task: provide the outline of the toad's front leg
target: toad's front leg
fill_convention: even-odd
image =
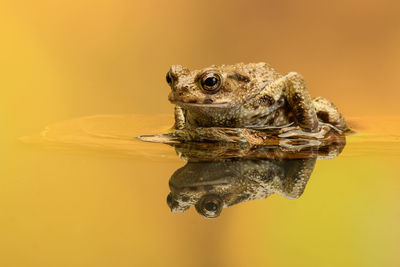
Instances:
[[[185,116],[185,112],[181,107],[177,106],[175,106],[174,115],[175,119],[175,123],[174,124],[173,129],[178,130],[184,129],[185,127],[186,120]]]
[[[295,72],[290,72],[290,73],[281,78],[279,81],[284,87],[284,94],[289,105],[294,115],[295,120],[297,124],[303,131],[310,132],[317,132],[319,123],[315,109],[313,105],[311,97],[306,88],[305,83],[301,75]]]

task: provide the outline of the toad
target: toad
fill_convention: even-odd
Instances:
[[[179,65],[172,65],[165,78],[171,89],[168,100],[175,105],[175,120],[174,129],[188,129],[198,127],[218,127],[264,129],[282,128],[290,125],[299,127],[302,131],[312,133],[318,132],[321,124],[329,124],[342,131],[349,130],[345,119],[335,106],[327,99],[320,97],[312,99],[306,88],[304,80],[300,74],[293,72],[283,75],[276,72],[268,63],[252,63],[246,64],[241,63],[233,65],[215,65],[199,70],[191,70]]]
[[[169,182],[171,191],[167,197],[167,203],[172,212],[178,213],[183,212],[191,206],[195,206],[198,213],[203,216],[209,218],[215,218],[219,216],[223,208],[229,207],[239,203],[259,199],[264,199],[273,194],[276,193],[289,199],[296,199],[300,197],[304,190],[314,168],[316,162],[316,158],[303,159],[240,159],[220,161],[211,161],[189,162],[183,167],[177,170],[172,176]]]

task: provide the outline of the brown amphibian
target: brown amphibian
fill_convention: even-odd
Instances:
[[[178,155],[187,162],[184,166],[175,171],[169,180],[170,192],[167,198],[167,203],[172,212],[183,212],[193,205],[199,214],[208,218],[218,217],[223,209],[243,202],[266,198],[275,193],[289,199],[296,199],[301,196],[313,171],[317,160],[324,159],[331,159],[339,155],[345,146],[344,142],[338,142],[294,151],[278,146],[257,146],[247,150],[234,145],[208,142],[204,143],[181,143],[173,144]]]
[[[290,199],[296,199],[301,196],[312,173],[316,162],[316,158],[302,159],[242,159],[233,160],[189,162],[183,167],[177,170],[172,176],[169,182],[171,191],[167,198],[167,203],[173,212],[183,212],[193,205],[199,214],[208,218],[214,218],[219,216],[223,208],[229,207],[242,202],[258,199],[263,199],[275,193]]]
[[[312,99],[306,88],[305,83],[301,75],[295,72],[291,72],[286,75],[281,75],[266,63],[252,63],[246,64],[241,63],[233,65],[225,65],[213,66],[199,70],[191,70],[179,65],[173,65],[167,74],[166,79],[171,88],[168,100],[175,105],[175,129],[188,129],[196,127],[214,127],[247,128],[257,129],[280,128],[288,126],[298,126],[302,131],[314,133],[319,131],[321,122],[329,124],[342,131],[348,130],[345,119],[334,105],[325,98],[319,97]]]

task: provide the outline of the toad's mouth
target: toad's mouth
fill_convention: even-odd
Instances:
[[[190,182],[190,180],[188,183],[176,184],[174,182],[170,182],[170,185],[171,189],[178,190],[187,189],[193,191],[194,188],[198,187],[198,188],[206,186],[225,186],[230,184],[230,180],[232,180],[228,177],[223,177],[214,180],[206,181],[194,181]]]
[[[192,103],[177,101],[171,101],[171,103],[175,104],[182,107],[191,108],[189,107],[200,108],[202,107],[207,108],[228,108],[231,106],[230,103],[226,102],[216,103],[206,103],[208,104],[202,103]]]

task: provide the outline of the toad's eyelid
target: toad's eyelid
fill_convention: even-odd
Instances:
[[[207,69],[203,71],[202,71],[195,76],[195,81],[200,81],[198,80],[208,74],[217,74],[221,79],[221,80],[223,79],[223,75],[218,70],[214,69]]]
[[[248,76],[240,74],[241,73],[235,72],[233,72],[228,74],[228,78],[230,78],[238,81],[241,82],[247,83],[250,82],[250,78]]]

